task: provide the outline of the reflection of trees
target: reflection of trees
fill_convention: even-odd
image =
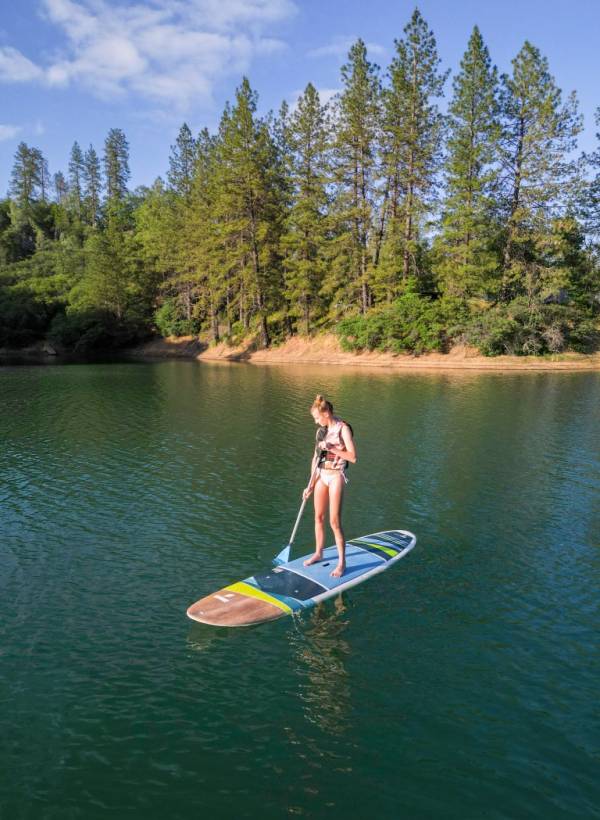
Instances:
[[[302,675],[299,694],[304,706],[305,718],[328,732],[340,734],[345,730],[349,722],[350,702],[350,686],[345,661],[350,652],[350,646],[343,636],[349,622],[342,617],[347,608],[341,594],[334,599],[332,612],[331,604],[321,604],[301,618],[295,630],[290,631],[290,641],[300,663],[298,671]]]

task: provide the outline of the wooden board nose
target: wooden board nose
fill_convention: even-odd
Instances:
[[[276,619],[286,614],[281,608],[266,601],[235,592],[225,588],[202,599],[191,605],[187,611],[188,617],[199,622],[215,626],[248,626],[254,624]]]

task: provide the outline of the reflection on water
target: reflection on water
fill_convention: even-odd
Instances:
[[[289,631],[289,642],[304,673],[299,688],[299,695],[304,705],[304,713],[307,719],[323,730],[336,734],[342,734],[348,725],[350,717],[350,682],[345,663],[351,651],[350,645],[343,637],[349,623],[345,615],[349,612],[342,593],[330,602],[322,603],[296,617],[295,629]]]

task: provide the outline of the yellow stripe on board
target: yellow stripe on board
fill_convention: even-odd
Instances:
[[[398,554],[398,550],[392,549],[375,543],[363,541],[356,541],[355,543],[359,546],[363,544],[377,548],[379,550],[383,551],[393,557]]]
[[[257,588],[242,581],[226,587],[227,590],[268,602],[278,607],[287,613],[291,613],[292,609],[288,605]]]

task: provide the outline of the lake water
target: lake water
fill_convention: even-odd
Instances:
[[[397,374],[367,369],[168,362],[0,367],[0,560],[0,709],[0,815],[8,820],[231,818],[334,817],[385,818],[587,818],[600,816],[599,594],[600,571],[600,374]],[[308,411],[315,393],[323,391],[355,429],[359,462],[350,468],[344,517],[347,538],[387,528],[406,528],[418,535],[417,547],[394,568],[316,610],[250,629],[224,630],[193,623],[184,614],[190,602],[267,566],[289,537],[309,468],[315,429]],[[313,547],[310,509],[297,538],[296,556]]]

